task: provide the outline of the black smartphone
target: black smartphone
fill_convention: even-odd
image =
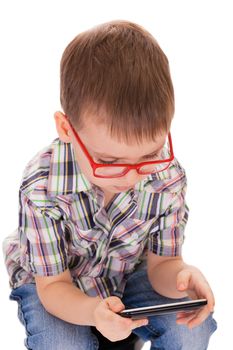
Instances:
[[[204,299],[198,299],[196,300],[192,300],[188,301],[171,303],[167,304],[162,304],[153,306],[143,307],[138,308],[126,309],[120,312],[119,314],[120,316],[129,318],[136,319],[146,318],[150,316],[160,315],[172,313],[183,312],[188,312],[193,310],[198,309],[206,305],[208,300]]]

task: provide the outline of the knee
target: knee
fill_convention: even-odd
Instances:
[[[64,321],[48,313],[42,305],[37,295],[34,285],[25,285],[17,291],[21,300],[19,304],[19,311],[20,319],[24,326],[25,326],[27,337],[25,341],[25,345],[28,349],[35,350],[87,350],[94,350],[98,349],[98,340],[92,333],[90,327],[75,325]]]
[[[188,346],[188,341],[189,343],[191,338],[191,340],[193,345],[192,349],[195,350],[200,350],[207,349],[209,342],[211,336],[217,328],[217,324],[215,320],[213,318],[211,314],[201,325],[190,330],[189,331],[184,338],[185,345],[184,349],[190,349]]]
[[[178,325],[173,321],[173,325],[169,324],[166,325],[160,335],[155,338],[153,344],[155,349],[180,350],[202,350],[207,349],[210,337],[217,327],[216,322],[211,315],[199,326],[189,330],[188,326]]]
[[[88,327],[83,326],[79,326],[68,324],[68,327],[59,328],[59,327],[54,328],[50,327],[50,328],[37,333],[32,334],[28,334],[26,341],[26,345],[28,349],[35,350],[71,350],[94,350],[98,349],[98,341],[96,337],[92,334]]]

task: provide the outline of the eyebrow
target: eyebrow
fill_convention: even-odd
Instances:
[[[125,157],[120,157],[120,158],[110,155],[103,153],[94,152],[92,153],[96,153],[94,154],[104,158],[113,158],[114,160],[125,159],[126,159],[126,157],[124,158]],[[162,148],[163,148],[163,146],[154,151],[141,157],[142,158],[146,158],[155,154]]]

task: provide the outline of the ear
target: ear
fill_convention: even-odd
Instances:
[[[57,111],[56,113],[55,111],[54,117],[56,125],[56,127],[60,140],[66,143],[70,143],[71,141],[71,133],[69,123],[65,115],[61,112]]]

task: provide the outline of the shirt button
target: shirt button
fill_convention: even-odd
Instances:
[[[89,244],[86,240],[82,240],[81,242],[81,246],[85,248],[86,248],[90,245]]]

